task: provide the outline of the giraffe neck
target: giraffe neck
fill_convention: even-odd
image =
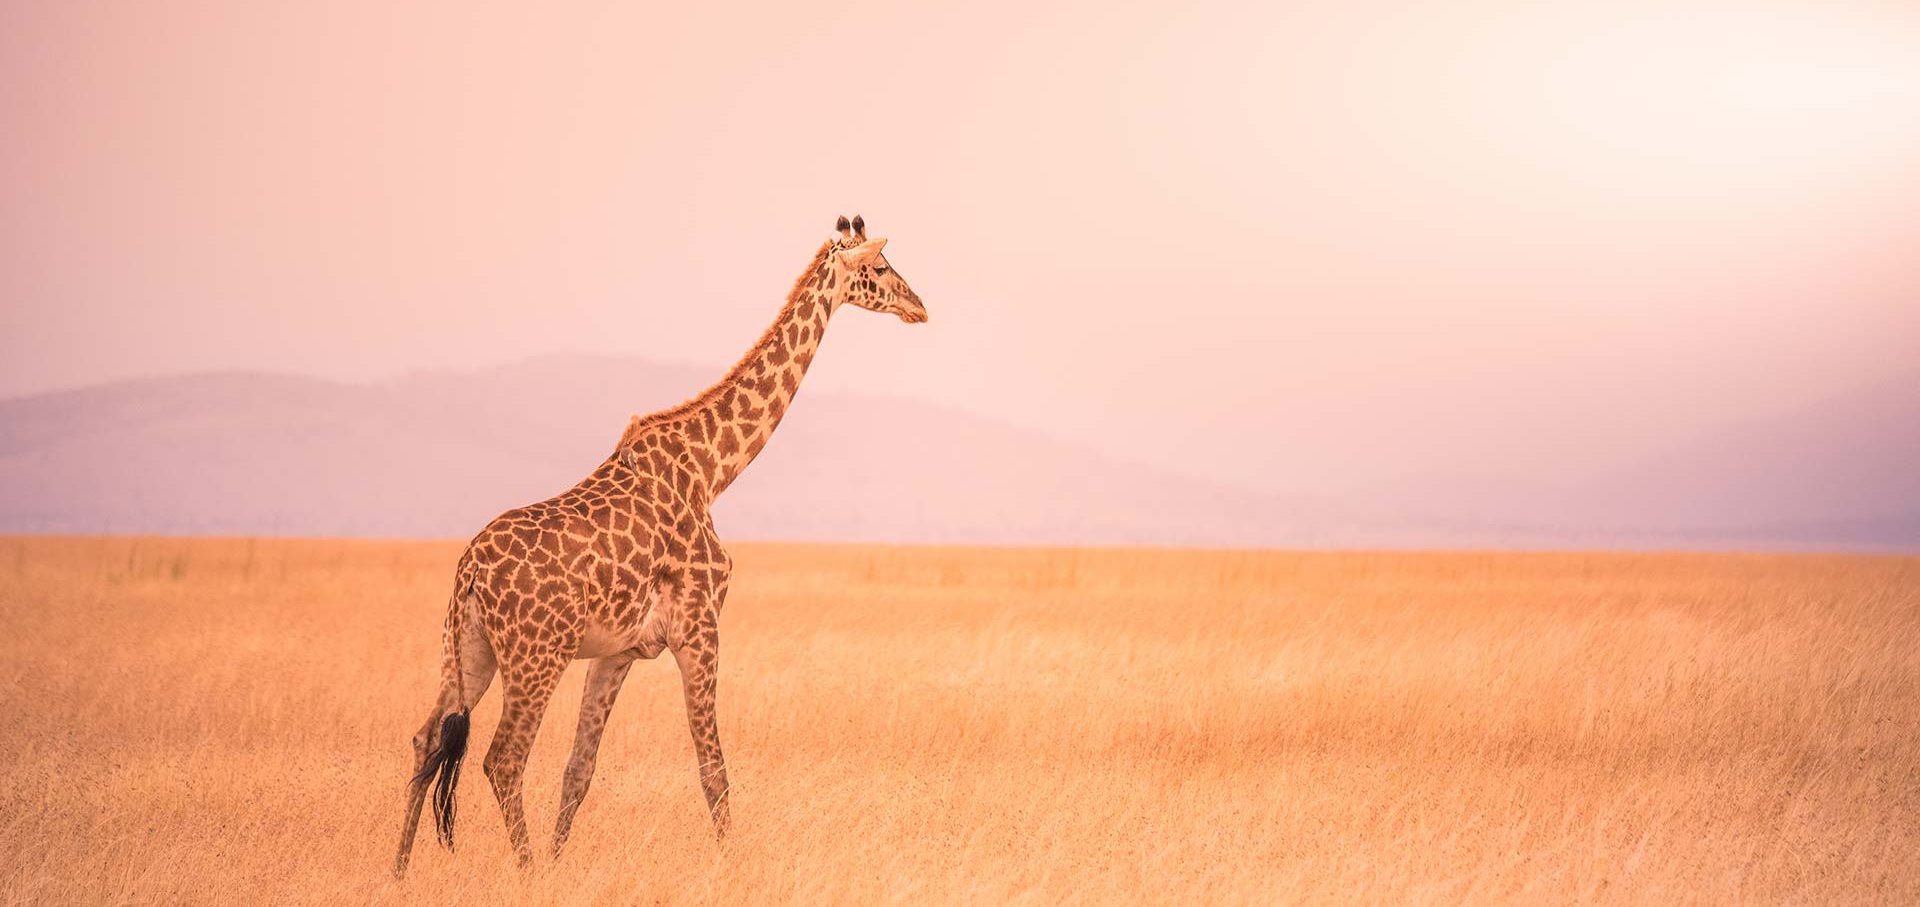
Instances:
[[[665,428],[684,439],[690,460],[704,473],[707,500],[712,500],[730,485],[763,448],[782,419],[814,357],[831,313],[828,256],[833,246],[824,244],[795,284],[773,324],[719,382],[684,404],[636,423],[627,431],[630,438],[653,426]]]

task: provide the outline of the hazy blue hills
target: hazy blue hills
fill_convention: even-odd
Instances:
[[[1261,494],[1112,459],[1092,447],[955,410],[906,400],[804,389],[772,443],[716,508],[723,535],[740,539],[969,543],[1363,547],[1372,546],[1918,548],[1920,541],[1920,411],[1911,388],[1896,383],[1729,433],[1677,442],[1666,454],[1554,490],[1483,489],[1438,508],[1430,497],[1415,514],[1378,500],[1363,504]],[[260,373],[217,373],[126,382],[0,401],[0,531],[22,532],[413,537],[466,537],[497,512],[568,488],[609,453],[629,415],[672,404],[712,382],[719,370],[609,357],[554,356],[482,371],[425,373],[361,385]]]

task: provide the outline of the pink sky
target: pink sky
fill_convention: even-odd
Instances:
[[[849,311],[837,319],[812,381],[943,401],[1201,475],[1285,490],[1499,477],[1543,481],[1627,463],[1699,434],[1913,372],[1920,332],[1920,7],[1908,3],[1766,2],[1339,4],[952,4],[941,10],[873,4],[666,5],[268,4],[219,0],[192,4],[11,3],[0,9],[0,395],[201,369],[270,369],[345,378],[486,365],[556,351],[614,352],[725,365],[756,335],[836,214],[862,212],[933,314],[923,329]]]

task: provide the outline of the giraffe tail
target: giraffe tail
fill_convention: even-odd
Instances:
[[[417,785],[433,779],[432,804],[437,835],[442,844],[451,850],[453,846],[453,830],[456,802],[455,793],[467,747],[470,724],[469,710],[464,710],[448,713],[442,721],[438,746],[428,757],[414,780]]]
[[[413,780],[416,785],[433,780],[432,804],[437,836],[444,846],[452,850],[456,802],[455,794],[469,738],[471,704],[465,698],[463,669],[460,660],[462,644],[462,600],[472,580],[462,565],[449,606],[447,641],[457,710],[448,712],[443,718],[436,748],[430,753]]]

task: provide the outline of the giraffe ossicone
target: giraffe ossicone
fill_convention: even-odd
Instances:
[[[439,836],[451,848],[455,794],[471,711],[498,676],[504,697],[500,721],[483,762],[519,861],[532,860],[521,795],[526,760],[554,688],[569,661],[591,659],[552,845],[557,856],[590,784],[605,723],[632,662],[670,651],[680,671],[700,780],[717,836],[729,828],[728,782],[716,724],[717,620],[726,599],[732,564],[713,527],[709,506],[763,449],[789,406],[836,309],[850,304],[916,323],[928,320],[923,303],[882,254],[886,239],[867,239],[864,219],[842,217],[791,289],[775,321],[718,383],[678,406],[631,420],[613,452],[584,480],[554,498],[501,514],[476,535],[459,560],[443,631],[442,674],[437,700],[413,742],[415,758],[394,871],[404,874],[430,787]]]

